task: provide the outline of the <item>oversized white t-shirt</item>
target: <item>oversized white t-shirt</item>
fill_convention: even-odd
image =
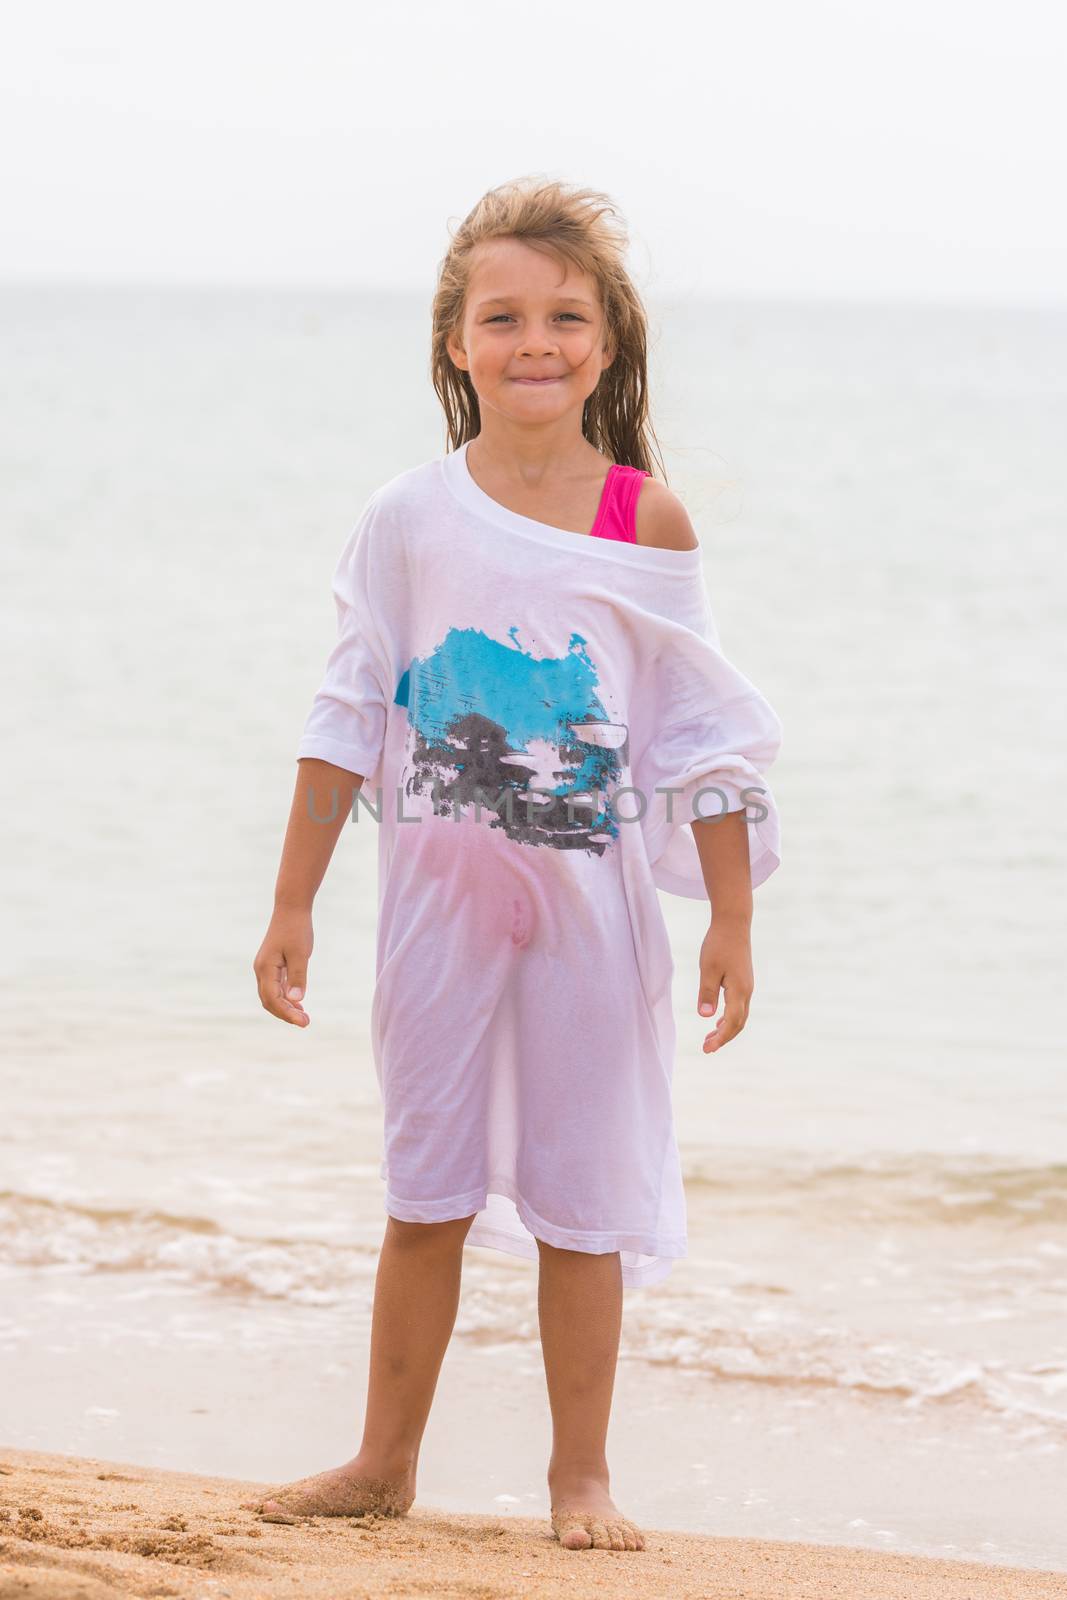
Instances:
[[[503,508],[473,481],[464,447],[395,476],[372,494],[342,552],[332,581],[340,630],[296,751],[363,775],[357,825],[378,827],[378,922],[371,1040],[383,1106],[385,1211],[401,1220],[430,1222],[477,1214],[466,1240],[536,1259],[537,1242],[593,1253],[619,1251],[624,1285],[656,1283],[686,1251],[686,1212],[670,1096],[676,1037],[671,1001],[672,955],[657,890],[707,900],[691,820],[746,809],[753,887],[779,866],[779,813],[764,774],[779,750],[782,725],[763,695],[723,656],[711,612],[701,553],[614,542],[557,528]]]

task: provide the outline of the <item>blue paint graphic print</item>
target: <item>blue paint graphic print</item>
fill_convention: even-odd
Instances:
[[[479,818],[524,844],[602,854],[619,830],[609,802],[629,761],[628,726],[611,720],[598,692],[600,681],[582,635],[573,632],[564,656],[538,658],[520,646],[513,626],[509,645],[472,628],[450,628],[442,642],[424,659],[415,657],[399,682],[394,701],[408,710],[408,794],[431,795],[435,815],[451,817],[480,802]]]

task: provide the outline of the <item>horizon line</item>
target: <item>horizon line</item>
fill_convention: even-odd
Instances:
[[[433,296],[433,285],[399,287],[393,284],[252,280],[127,278],[50,275],[33,277],[0,275],[0,291],[38,291],[153,292],[177,295],[195,293],[293,296],[306,295],[422,301]],[[672,302],[765,306],[820,307],[962,311],[1067,311],[1067,297],[1043,299],[948,298],[935,292],[918,294],[883,292],[865,294],[852,292],[799,294],[782,291],[754,292],[733,288],[691,290],[669,285],[659,290],[638,286],[645,303]]]

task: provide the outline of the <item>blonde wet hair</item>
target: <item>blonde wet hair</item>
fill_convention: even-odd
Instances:
[[[515,238],[589,274],[596,283],[605,320],[605,344],[615,355],[583,407],[582,430],[585,438],[612,461],[652,472],[654,458],[665,481],[666,477],[648,412],[647,315],[624,262],[629,239],[621,214],[609,195],[600,191],[537,177],[524,177],[490,188],[450,233],[451,243],[440,263],[432,306],[431,378],[445,415],[450,450],[454,450],[480,432],[479,402],[468,372],[455,367],[446,347],[449,336],[460,331],[477,247],[492,239]]]

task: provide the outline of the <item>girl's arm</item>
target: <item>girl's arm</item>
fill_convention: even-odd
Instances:
[[[298,771],[276,884],[274,910],[269,927],[253,963],[262,1005],[274,1015],[297,1026],[308,1026],[310,1019],[300,1002],[306,992],[307,968],[313,945],[312,910],[313,900],[324,877],[340,833],[363,782],[363,776],[315,757],[298,760]]]
[[[725,993],[725,1013],[703,1043],[704,1053],[714,1052],[744,1028],[754,985],[750,940],[753,909],[747,820],[744,808],[715,818],[699,819],[691,823],[712,912],[711,925],[701,947],[698,1014],[712,1017],[718,1006],[721,988]]]

